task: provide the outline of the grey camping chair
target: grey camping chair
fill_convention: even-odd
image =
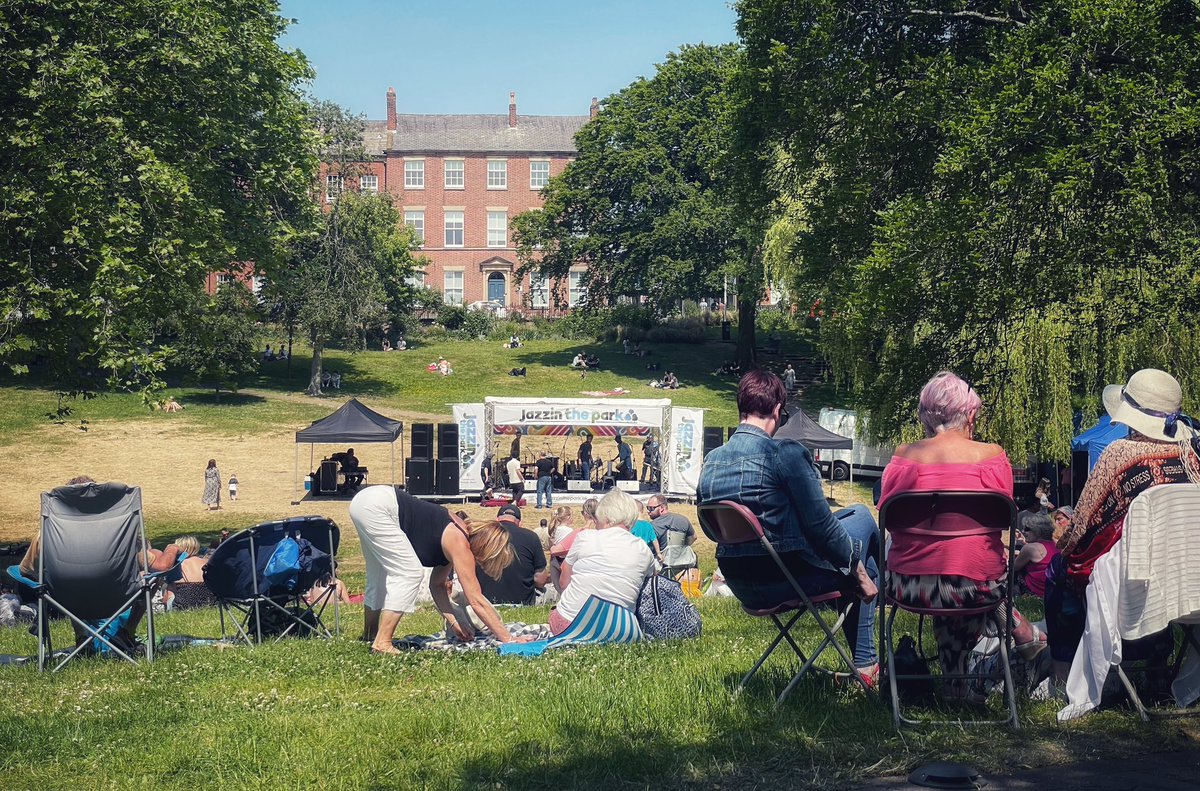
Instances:
[[[145,541],[140,488],[120,483],[87,483],[56,488],[41,495],[41,531],[36,580],[25,579],[14,567],[8,570],[11,577],[32,588],[37,601],[38,668],[44,670],[52,653],[48,621],[53,610],[67,617],[81,638],[73,649],[52,668],[55,673],[81,653],[101,650],[136,664],[138,651],[116,636],[140,607],[146,619],[145,657],[152,661],[155,641],[151,592],[167,572],[150,573],[144,551]]]

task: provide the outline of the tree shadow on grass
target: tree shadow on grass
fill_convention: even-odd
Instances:
[[[244,393],[234,393],[227,391],[217,393],[213,391],[195,391],[180,400],[185,406],[198,405],[221,407],[233,407],[254,405],[264,403],[267,399],[262,396]]]
[[[343,357],[324,361],[323,372],[341,374],[341,388],[324,387],[322,396],[334,398],[347,398],[364,395],[393,395],[400,391],[397,385],[367,374],[364,367],[356,364],[354,357]],[[304,391],[308,387],[311,365],[311,356],[295,355],[291,360],[291,371],[290,378],[287,372],[288,360],[263,361],[255,387],[286,392]]]

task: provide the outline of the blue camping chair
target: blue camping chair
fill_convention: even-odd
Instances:
[[[340,629],[339,605],[335,586],[330,586],[311,604],[304,600],[304,594],[326,576],[336,579],[336,555],[340,540],[340,530],[334,521],[318,516],[304,516],[258,524],[229,537],[214,550],[204,568],[204,581],[218,602],[222,638],[227,636],[227,617],[235,635],[253,646],[272,636],[277,640],[290,635],[332,638]],[[304,548],[291,575],[277,569],[281,545],[288,539],[296,540]],[[330,602],[333,606],[335,626],[331,633],[320,618]]]
[[[54,610],[69,618],[80,638],[76,646],[51,669],[55,673],[84,651],[108,653],[135,664],[139,652],[117,637],[140,603],[144,607],[147,632],[145,657],[153,661],[155,639],[152,602],[153,590],[171,570],[151,574],[148,568],[140,489],[120,483],[88,483],[56,488],[41,495],[41,522],[37,580],[26,578],[15,565],[7,570],[10,577],[31,591],[37,603],[38,668],[44,671],[53,652],[47,621]]]

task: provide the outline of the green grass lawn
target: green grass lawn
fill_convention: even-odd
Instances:
[[[372,656],[353,637],[362,622],[359,607],[343,612],[344,637],[332,642],[293,639],[252,649],[197,647],[171,653],[140,667],[98,659],[85,660],[59,675],[39,675],[30,667],[0,667],[0,692],[7,706],[0,723],[5,788],[298,787],[365,788],[570,788],[724,786],[837,788],[864,777],[899,773],[930,759],[962,760],[989,771],[1093,755],[1176,745],[1187,736],[1175,724],[1142,725],[1131,713],[1105,712],[1064,728],[1056,724],[1054,703],[1028,704],[1021,709],[1026,729],[1017,734],[995,728],[893,732],[889,712],[879,701],[815,678],[802,684],[779,712],[772,711],[773,697],[786,682],[793,664],[777,653],[743,696],[731,690],[771,637],[767,625],[744,616],[729,600],[701,600],[705,635],[693,641],[561,650],[539,659],[427,652],[395,658]],[[160,617],[160,634],[217,635],[216,611],[203,610]],[[0,632],[0,652],[30,653],[34,640],[20,628]],[[399,633],[429,633],[438,627],[428,611],[402,620]],[[505,611],[507,620],[544,621],[544,608]],[[807,629],[803,642],[814,645],[814,630]]]

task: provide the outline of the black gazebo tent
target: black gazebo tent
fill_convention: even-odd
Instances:
[[[802,410],[793,404],[789,409],[790,415],[788,422],[774,434],[776,439],[792,439],[800,442],[810,449],[850,450],[853,446],[853,439],[835,433],[827,430],[814,421]]]
[[[403,423],[386,417],[370,409],[356,399],[351,399],[336,411],[296,433],[295,473],[294,478],[298,486],[298,462],[299,444],[310,444],[310,470],[313,464],[313,445],[318,444],[354,444],[384,442],[391,443],[391,481],[395,485],[395,459],[394,444],[403,434]],[[298,504],[298,497],[293,504]]]

